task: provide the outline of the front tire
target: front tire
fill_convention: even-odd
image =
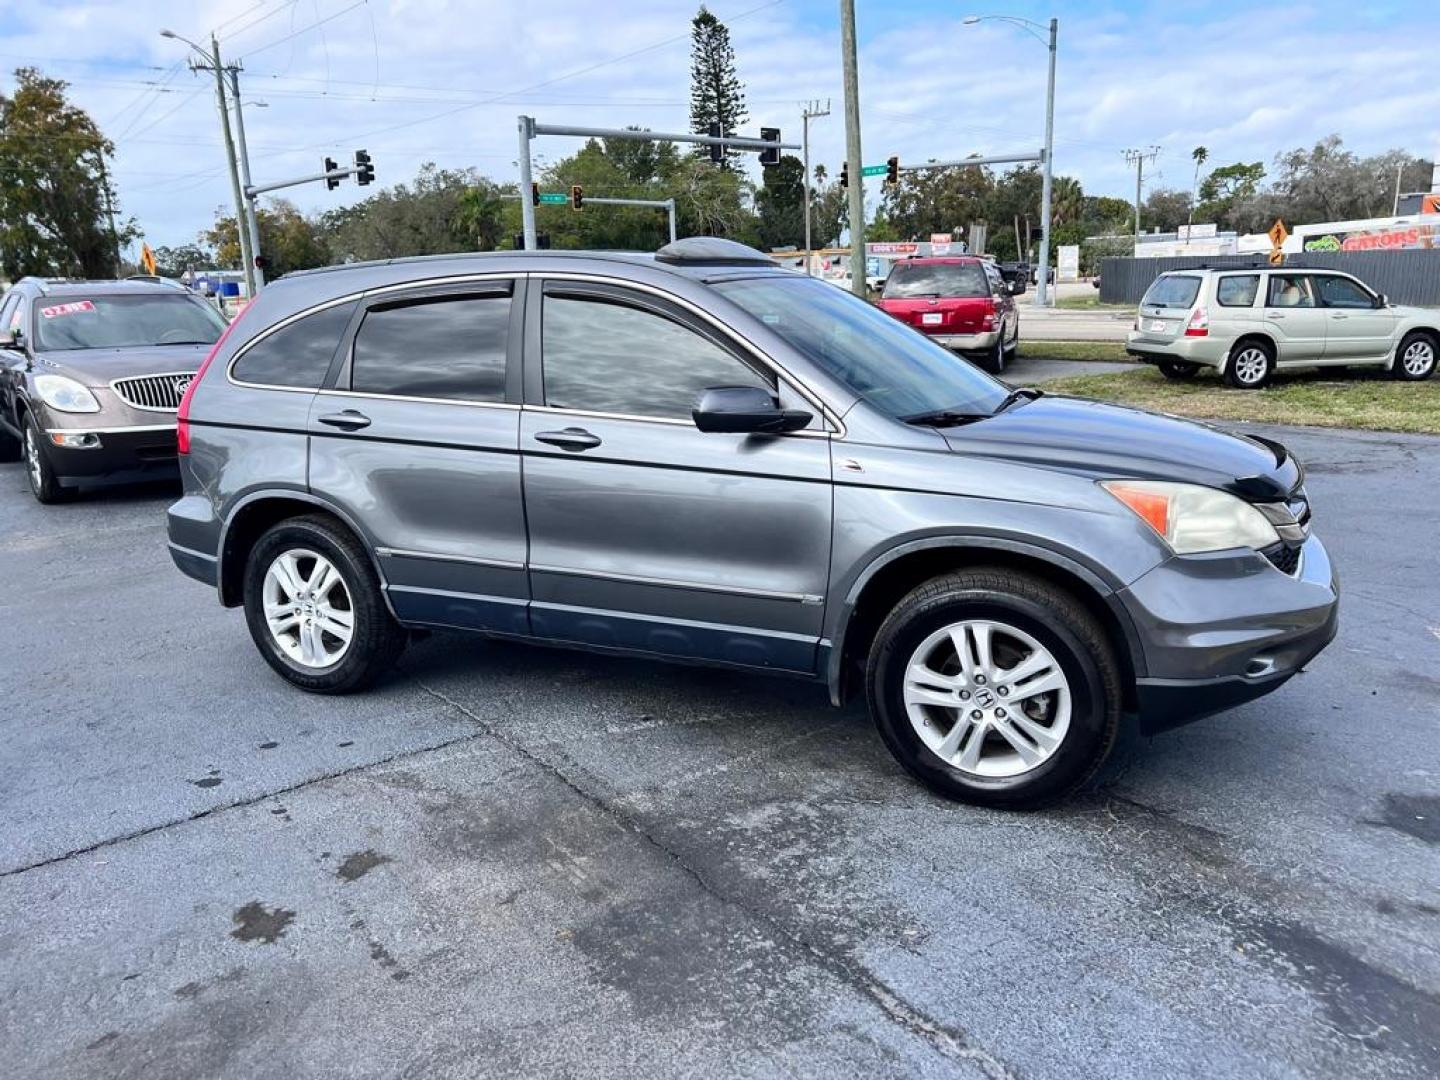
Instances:
[[[1252,339],[1239,341],[1230,352],[1224,378],[1227,384],[1233,388],[1251,390],[1263,388],[1270,380],[1275,370],[1275,351],[1268,343]]]
[[[1435,338],[1422,332],[1412,332],[1403,339],[1397,350],[1392,372],[1394,378],[1404,381],[1418,381],[1430,378],[1436,370],[1437,358],[1437,343]]]
[[[1187,381],[1193,379],[1199,371],[1199,364],[1186,361],[1161,361],[1158,366],[1161,373],[1165,378],[1175,381]]]
[[[35,499],[43,505],[52,505],[68,501],[74,496],[74,491],[61,486],[49,459],[44,437],[33,415],[27,415],[23,426],[22,453],[28,482]]]
[[[407,633],[391,616],[382,596],[379,578],[364,549],[353,536],[330,519],[316,515],[282,521],[263,535],[249,554],[244,575],[243,600],[248,628],[259,651],[272,668],[293,685],[312,693],[341,694],[363,689],[392,667],[406,645]]]
[[[867,665],[867,692],[873,717],[888,748],[906,770],[938,794],[975,804],[1016,810],[1040,808],[1067,796],[1094,776],[1112,751],[1120,728],[1122,698],[1119,668],[1102,626],[1074,597],[1040,578],[999,568],[977,568],[944,575],[919,586],[898,603],[879,629]]]

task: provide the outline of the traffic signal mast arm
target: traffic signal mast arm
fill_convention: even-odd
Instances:
[[[356,153],[356,163],[349,167],[337,167],[331,158],[324,158],[324,170],[317,173],[264,184],[246,186],[244,193],[248,198],[271,191],[313,182],[325,181],[328,187],[336,187],[339,181],[347,177],[355,176],[360,185],[368,184],[374,178],[374,169],[368,154],[363,150]]]

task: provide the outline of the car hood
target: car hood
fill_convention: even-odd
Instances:
[[[114,379],[144,375],[195,372],[212,346],[207,345],[167,345],[123,348],[45,351],[37,354],[36,372],[50,371],[65,375],[91,387],[107,386]]]
[[[1130,408],[1060,396],[1046,396],[1014,406],[999,415],[961,427],[943,429],[942,434],[956,453],[1064,470],[1098,478],[1158,479],[1193,483],[1224,489],[1252,501],[1285,499],[1303,479],[1303,469],[1282,445],[1260,437],[1229,434],[1205,424]]]

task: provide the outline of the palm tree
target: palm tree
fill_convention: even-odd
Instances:
[[[494,250],[498,244],[501,232],[502,206],[496,192],[488,187],[475,186],[465,190],[461,196],[456,218],[456,224],[462,233],[473,243],[475,250],[484,251]]]
[[[1200,169],[1208,158],[1208,148],[1198,145],[1192,152],[1192,158],[1195,163],[1195,171],[1189,210],[1186,242],[1189,243],[1191,230],[1193,230],[1195,205],[1198,197],[1198,189]]]

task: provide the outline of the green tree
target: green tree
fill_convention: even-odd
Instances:
[[[764,169],[764,186],[755,193],[755,207],[758,217],[758,231],[762,245],[768,250],[785,246],[804,246],[804,216],[805,182],[803,161],[792,155],[782,155],[777,164]]]
[[[879,215],[899,239],[927,239],[933,232],[959,232],[967,228],[970,223],[986,219],[988,203],[995,184],[988,169],[976,166],[957,166],[949,168],[902,172],[899,183],[888,189],[883,197]]]
[[[268,276],[275,277],[295,271],[327,265],[330,261],[330,253],[318,223],[303,216],[293,204],[283,199],[275,199],[267,206],[258,209],[261,254],[269,260]],[[213,227],[202,235],[201,240],[215,251],[217,262],[226,267],[239,267],[241,258],[239,242],[234,216],[218,216]]]
[[[693,133],[705,135],[712,124],[718,124],[722,135],[733,136],[748,118],[743,85],[738,76],[728,29],[702,4],[692,22],[690,123]],[[730,169],[742,152],[726,150],[723,166]],[[709,147],[699,147],[695,154],[709,158]]]
[[[154,249],[157,272],[163,277],[180,278],[189,268],[198,270],[210,268],[214,265],[215,257],[210,250],[197,244],[187,244],[175,247],[159,246]]]
[[[1191,201],[1189,193],[1174,189],[1162,188],[1151,189],[1142,206],[1142,221],[1146,229],[1158,228],[1162,232],[1174,232],[1189,221],[1191,210]]]
[[[1199,205],[1196,209],[1196,217],[1202,221],[1213,221],[1226,228],[1236,228],[1236,222],[1233,212],[1237,204],[1256,195],[1266,170],[1262,162],[1245,163],[1237,162],[1211,171],[1200,184],[1198,190]]]
[[[452,170],[425,163],[412,183],[385,188],[353,207],[328,212],[320,217],[320,233],[336,262],[377,259],[473,250],[483,234],[492,235],[497,244],[509,226],[493,226],[472,216],[465,208],[466,194],[476,189],[497,194],[504,190],[472,169]],[[496,212],[496,222],[506,219],[510,210]]]
[[[86,112],[67,101],[65,81],[47,78],[34,68],[20,68],[15,72],[16,86],[12,95],[0,95],[0,269],[12,280],[27,274],[73,274],[97,279],[118,273],[117,248],[138,234],[132,221],[111,228],[115,193],[108,178],[107,161],[113,154],[113,146]]]

